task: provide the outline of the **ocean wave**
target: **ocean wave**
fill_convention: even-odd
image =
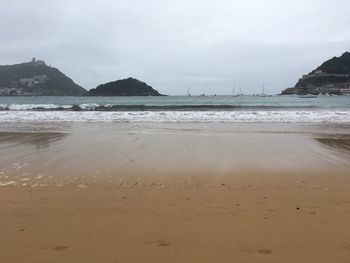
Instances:
[[[72,108],[72,105],[66,105],[46,104],[8,104],[10,105],[4,104],[0,104],[0,110],[22,111],[31,110],[68,110]]]
[[[0,122],[64,122],[81,123],[92,122],[99,123],[122,122],[147,122],[151,123],[160,122],[180,122],[225,123],[257,123],[261,122],[268,123],[350,123],[350,111],[313,110],[295,111],[289,111],[285,110],[281,111],[272,110],[238,111],[84,111],[80,112],[74,111],[13,111],[0,111]]]
[[[291,106],[251,105],[233,105],[211,104],[210,105],[204,104],[196,105],[198,104],[184,105],[146,105],[142,104],[122,105],[113,105],[109,104],[101,105],[94,103],[83,103],[85,104],[74,105],[42,104],[0,104],[0,110],[3,111],[73,111],[232,111],[255,110],[306,110],[315,109],[315,106]]]

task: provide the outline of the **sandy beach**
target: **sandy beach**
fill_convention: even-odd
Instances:
[[[0,125],[0,233],[3,240],[0,244],[1,262],[229,262],[350,262],[350,249],[350,126],[345,124],[185,124],[144,124],[140,123],[96,124],[4,124]]]

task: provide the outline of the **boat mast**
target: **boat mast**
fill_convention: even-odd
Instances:
[[[262,95],[265,95],[265,87],[263,82],[262,91]]]

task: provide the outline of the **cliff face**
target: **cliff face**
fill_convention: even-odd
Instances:
[[[294,88],[289,88],[283,91],[282,94],[298,94],[303,93],[316,94],[323,93],[336,94],[341,95],[350,92],[349,88],[350,88],[350,52],[346,52],[340,57],[335,57],[325,62],[310,73],[306,75],[299,79]]]
[[[74,83],[71,79],[54,67],[47,66],[45,62],[33,59],[31,62],[13,65],[8,65],[0,66],[0,96],[75,96],[84,95],[87,91],[80,86]]]
[[[163,96],[159,92],[155,90],[150,86],[145,83],[133,78],[124,79],[115,81],[100,85],[95,89],[91,89],[87,95],[94,96]]]

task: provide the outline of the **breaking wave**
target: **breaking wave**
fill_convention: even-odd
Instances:
[[[206,105],[150,105],[139,104],[125,105],[113,105],[109,104],[101,105],[94,103],[83,103],[85,104],[74,105],[39,104],[0,104],[0,111],[229,111],[252,110],[289,110],[293,109],[298,110],[304,110],[315,109],[315,106],[277,106],[255,105],[224,105],[220,104]]]
[[[99,123],[122,122],[147,122],[151,123],[158,122],[190,122],[213,123],[257,123],[261,122],[268,123],[350,123],[350,111],[342,110],[253,110],[237,111],[233,110],[229,111],[225,110],[195,111],[103,111],[90,110],[82,111],[49,111],[45,110],[41,111],[25,110],[5,110],[0,112],[0,122],[6,123],[23,122],[66,122],[79,123],[92,122]]]

